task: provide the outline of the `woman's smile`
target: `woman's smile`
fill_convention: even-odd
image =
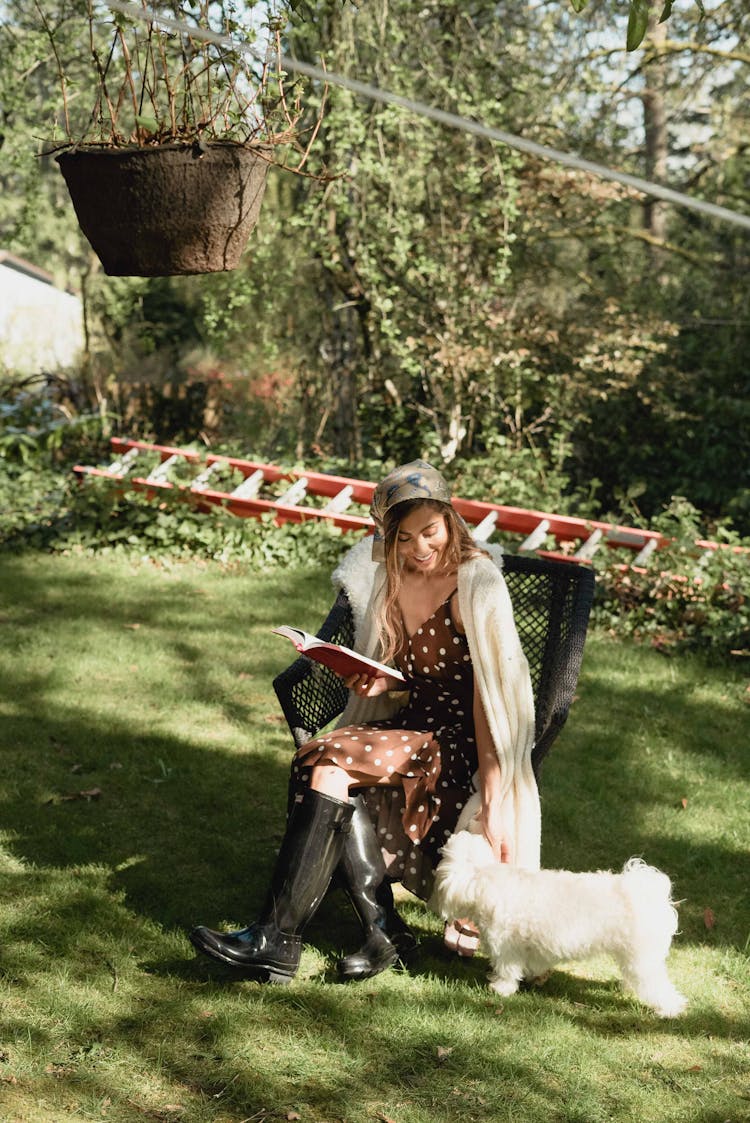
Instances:
[[[398,549],[403,562],[407,567],[423,571],[430,571],[438,568],[449,540],[449,534],[444,515],[420,508],[409,515],[400,523],[398,535]]]

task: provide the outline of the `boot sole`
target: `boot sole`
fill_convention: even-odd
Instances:
[[[217,949],[193,939],[191,934],[190,939],[196,949],[203,954],[224,965],[245,973],[252,979],[261,983],[267,983],[273,985],[289,985],[297,972],[288,973],[270,965],[246,963],[222,953]]]

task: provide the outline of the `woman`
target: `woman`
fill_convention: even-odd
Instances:
[[[423,899],[428,899],[441,845],[458,826],[482,832],[498,858],[533,868],[539,866],[540,834],[539,800],[531,765],[534,730],[534,705],[528,669],[514,626],[509,596],[498,563],[477,546],[451,504],[450,490],[438,471],[421,460],[394,470],[375,490],[371,511],[376,527],[375,538],[362,540],[346,555],[333,580],[347,591],[354,616],[356,650],[401,670],[408,687],[388,675],[352,676],[344,681],[352,693],[338,728],[303,745],[296,753],[292,779],[294,801],[261,919],[239,932],[222,934],[200,926],[190,934],[195,947],[209,956],[248,971],[261,981],[289,982],[299,966],[302,930],[314,913],[334,876],[345,888],[361,920],[365,936],[364,947],[338,964],[343,979],[368,978],[408,955],[415,941],[394,908],[390,883],[397,878]]]

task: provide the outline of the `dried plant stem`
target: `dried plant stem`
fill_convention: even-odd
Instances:
[[[146,43],[143,49],[145,56],[145,64],[141,66],[141,82],[140,95],[138,101],[138,113],[142,113],[145,96],[147,91],[148,69],[148,62],[152,52],[153,24],[149,23],[147,26]],[[153,96],[149,90],[149,96],[153,104]]]
[[[106,102],[110,119],[110,139],[114,141],[116,134],[117,111],[114,106],[109,95],[106,80],[106,75],[113,56],[114,48],[117,38],[117,31],[111,45],[106,67],[102,67],[101,60],[93,38],[93,13],[90,0],[88,8],[89,18],[89,34],[90,50],[99,78],[99,89],[94,112],[98,114],[101,122],[101,101],[103,97]],[[121,95],[118,99],[118,110],[122,99]]]
[[[118,26],[118,35],[125,62],[126,70],[126,79],[129,90],[130,88],[131,97],[134,113],[137,116],[139,112],[138,98],[132,74],[132,65],[131,56],[124,37],[121,27]],[[136,133],[141,132],[137,128]]]
[[[162,73],[165,86],[167,93],[171,132],[172,136],[177,137],[176,95],[175,89],[170,79],[168,63],[163,42],[159,40],[159,51],[162,67]]]
[[[311,135],[304,149],[303,154],[296,167],[296,171],[301,171],[309,156],[313,145],[316,139],[323,122],[325,106],[328,93],[328,85],[326,84],[323,90],[320,107],[317,118],[313,127]],[[325,70],[325,61],[321,59],[321,68]]]
[[[68,139],[72,140],[68,108],[67,91],[67,84],[64,70],[55,39],[55,33],[50,26],[45,13],[37,0],[34,0],[34,4],[50,43],[55,59],[61,87],[65,130]]]

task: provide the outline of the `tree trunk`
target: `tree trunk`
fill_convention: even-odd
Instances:
[[[664,92],[666,84],[665,63],[661,48],[666,38],[666,25],[657,23],[657,15],[652,13],[649,34],[649,57],[644,66],[645,88],[642,96],[645,142],[645,171],[647,179],[660,183],[665,183],[667,171],[668,141],[667,117]],[[655,242],[664,242],[666,234],[666,203],[649,197],[644,204],[644,228]],[[663,266],[661,250],[655,245],[651,249],[653,266],[660,270]]]

